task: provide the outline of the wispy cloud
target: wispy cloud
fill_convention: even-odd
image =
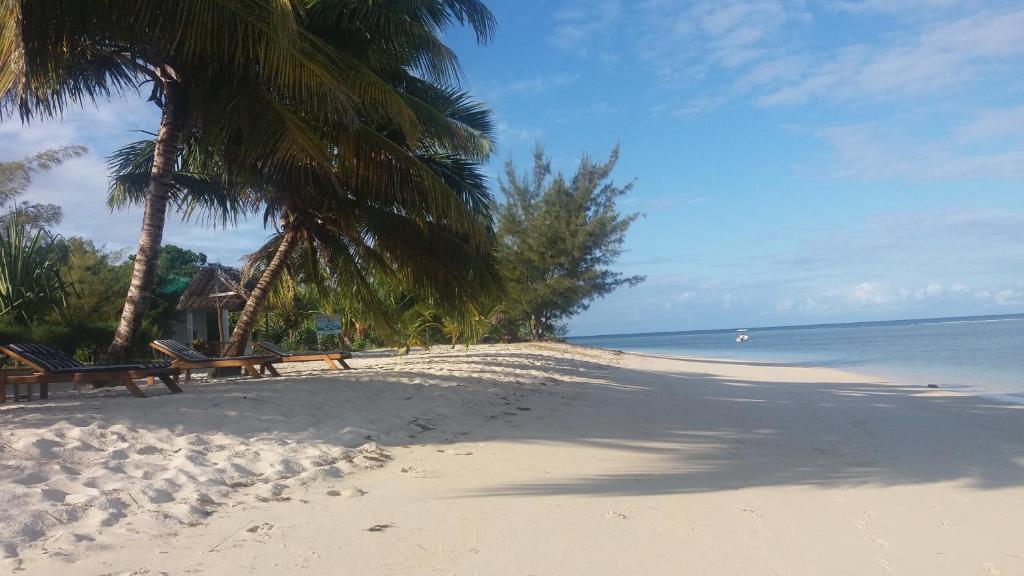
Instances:
[[[556,26],[551,39],[552,44],[559,48],[588,54],[592,49],[591,42],[593,38],[615,26],[619,21],[623,13],[623,3],[619,0],[583,0],[573,2],[567,5],[555,14]]]
[[[829,145],[831,157],[824,167],[830,175],[845,178],[879,179],[901,177],[923,180],[951,180],[981,177],[990,178],[1024,178],[1024,107],[1015,107],[982,111],[942,131],[928,125],[924,131],[915,130],[913,124],[897,121],[887,124],[877,122],[823,127],[815,131],[817,138]]]
[[[869,14],[911,14],[925,17],[934,13],[934,11],[975,4],[974,0],[837,0],[828,5],[834,10],[854,13]]]
[[[646,0],[623,6],[620,2],[595,0],[581,4],[572,3],[559,13],[552,41],[555,46],[588,55],[599,45],[612,41],[655,77],[654,89],[663,91],[661,111],[702,112],[743,97],[763,107],[792,106],[821,101],[859,105],[869,101],[890,101],[925,95],[943,96],[946,91],[967,87],[984,78],[996,78],[1024,69],[1019,58],[1024,54],[1024,7],[986,8],[976,1],[931,0],[837,1],[810,6],[802,0]],[[828,20],[840,12],[879,20],[877,29],[893,31],[856,36],[856,40],[837,45],[813,40],[810,34],[819,19]],[[899,18],[900,26],[890,26],[892,18]]]
[[[481,86],[481,92],[488,101],[501,100],[510,97],[527,97],[540,95],[549,91],[570,86],[577,82],[582,75],[578,72],[555,73],[539,74],[531,77],[512,80],[501,83]]]
[[[497,140],[501,143],[511,144],[527,142],[532,143],[541,140],[545,133],[544,128],[534,127],[515,127],[504,121],[500,121],[496,124],[497,134]]]
[[[815,98],[845,101],[860,99],[889,99],[937,92],[962,85],[999,70],[998,64],[1024,55],[1024,7],[1001,11],[987,11],[953,20],[930,24],[920,31],[912,31],[876,44],[857,44],[844,47],[810,65],[799,78],[770,89],[757,99],[763,105],[786,105],[801,104]]]

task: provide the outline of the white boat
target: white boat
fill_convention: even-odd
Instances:
[[[743,343],[748,341],[749,337],[747,329],[737,329],[736,343]]]

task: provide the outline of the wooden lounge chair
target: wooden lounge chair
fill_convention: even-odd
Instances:
[[[253,346],[261,348],[279,357],[282,362],[296,362],[323,361],[327,369],[339,370],[341,369],[350,370],[351,368],[344,360],[352,358],[351,353],[341,351],[329,352],[310,351],[304,352],[290,352],[273,343],[265,341],[256,341]]]
[[[190,347],[173,340],[156,340],[151,343],[151,347],[171,358],[171,366],[184,370],[186,382],[190,379],[191,370],[195,369],[216,368],[242,368],[251,378],[261,378],[261,369],[265,369],[275,376],[280,376],[273,364],[281,361],[281,357],[270,355],[253,355],[233,357],[208,357]]]
[[[175,380],[181,371],[168,363],[154,364],[99,365],[85,365],[56,349],[46,345],[20,343],[0,347],[0,352],[28,366],[34,371],[30,374],[4,376],[4,385],[39,384],[39,396],[42,400],[48,397],[48,383],[85,383],[105,381],[116,381],[122,383],[135,397],[146,397],[133,380],[159,378],[172,393],[183,392]]]

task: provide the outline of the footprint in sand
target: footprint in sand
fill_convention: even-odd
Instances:
[[[334,497],[353,498],[362,496],[367,493],[363,490],[356,487],[339,490],[327,490],[326,495]]]
[[[396,527],[394,524],[387,523],[389,524],[379,524],[369,527],[364,531],[373,532],[383,532],[388,529]]]
[[[459,456],[468,456],[473,455],[473,452],[469,450],[447,449],[437,449],[436,452],[443,454]]]
[[[401,472],[409,475],[414,478],[421,479],[432,479],[441,477],[438,474],[418,468],[414,466],[407,467],[400,468]]]
[[[890,544],[888,541],[883,539],[876,536],[867,536],[868,540],[872,542],[877,548],[881,549],[885,549],[889,548]]]
[[[269,532],[273,530],[276,526],[275,524],[265,522],[260,524],[255,524],[247,528],[246,527],[246,532],[254,534],[260,534]]]
[[[626,514],[620,512],[614,511],[610,511],[604,516],[607,518],[619,520],[630,520],[633,518]]]
[[[995,576],[998,576],[1004,573],[1000,570],[993,564],[989,562],[984,562],[986,563],[981,564],[988,574]]]
[[[875,562],[887,573],[892,574],[898,574],[900,571],[886,560],[883,558],[875,558]]]

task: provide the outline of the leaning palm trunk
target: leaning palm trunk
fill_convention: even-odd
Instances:
[[[265,303],[270,293],[270,289],[279,278],[284,270],[286,262],[291,256],[298,244],[298,232],[292,227],[286,225],[285,232],[273,258],[262,274],[256,286],[250,294],[247,300],[246,305],[240,314],[224,353],[227,356],[237,356],[243,354],[258,315]]]
[[[135,343],[145,314],[148,309],[156,276],[166,218],[166,210],[187,110],[187,95],[182,85],[175,80],[164,80],[164,104],[161,123],[156,142],[147,195],[144,208],[143,225],[138,249],[134,262],[133,273],[119,325],[107,353],[111,360],[122,360]]]

